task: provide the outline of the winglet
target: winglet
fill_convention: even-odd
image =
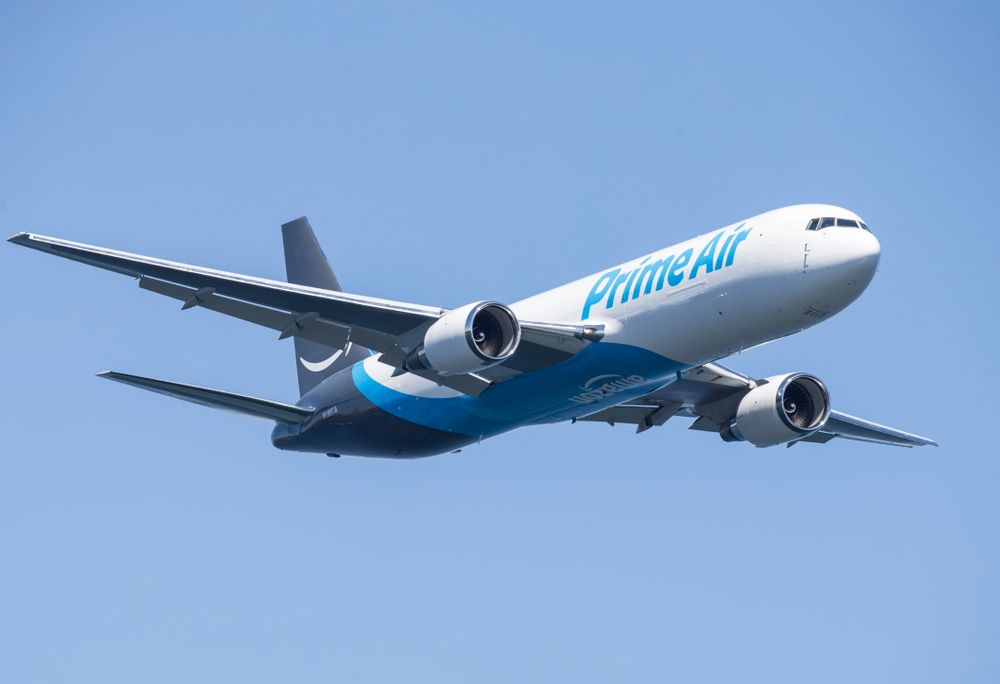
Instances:
[[[20,232],[13,235],[7,239],[7,241],[16,244],[24,244],[26,241],[31,239],[31,234],[27,232]]]

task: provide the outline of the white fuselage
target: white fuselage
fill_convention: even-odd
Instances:
[[[352,380],[362,395],[379,409],[407,421],[445,433],[479,439],[527,424],[575,419],[644,395],[672,380],[679,372],[805,329],[842,310],[859,296],[875,274],[880,251],[877,239],[862,227],[806,230],[811,218],[837,217],[862,226],[860,217],[848,210],[830,205],[797,205],[755,216],[515,303],[510,307],[520,320],[604,325],[604,338],[557,366],[527,373],[497,384],[479,397],[471,397],[410,373],[393,374],[393,369],[372,357],[356,364]]]
[[[807,328],[844,309],[864,291],[875,273],[881,247],[871,232],[856,227],[806,231],[806,224],[814,217],[833,216],[862,221],[853,211],[829,205],[799,205],[771,211],[689,239],[510,305],[520,319],[605,324],[604,344],[614,343],[641,348],[689,366],[700,365]],[[455,392],[414,376],[389,377],[373,360],[366,364],[382,384],[407,393],[433,397],[452,396]]]
[[[800,205],[768,212],[705,234],[513,304],[512,309],[523,320],[556,320],[605,323],[608,341],[638,346],[679,361],[697,366],[807,328],[844,309],[864,291],[875,273],[880,250],[878,240],[869,231],[858,229],[805,230],[810,218],[830,215],[861,220],[852,211],[828,205]],[[642,269],[668,257],[685,262],[674,272],[676,285],[665,282],[660,290],[654,284],[648,295]],[[594,285],[610,274],[625,278],[612,297],[610,291],[598,300]],[[694,274],[695,263],[704,251],[712,266],[701,265]],[[584,320],[584,306],[592,295],[594,299]],[[746,232],[746,236],[733,246],[733,242]]]

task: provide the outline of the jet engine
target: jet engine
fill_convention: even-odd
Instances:
[[[430,326],[426,332],[422,343],[407,356],[403,366],[408,370],[432,370],[444,375],[454,375],[472,372],[496,365],[510,358],[515,352],[520,341],[521,331],[517,318],[509,308],[496,302],[475,302],[448,312]]]
[[[790,442],[809,435],[822,428],[828,418],[830,410],[829,394],[824,384],[816,377],[802,373],[790,373],[771,377],[761,382],[741,399],[733,420],[721,430],[720,434],[725,441],[747,441],[758,447],[765,447]]]

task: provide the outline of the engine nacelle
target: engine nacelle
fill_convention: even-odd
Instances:
[[[760,448],[794,441],[817,431],[825,424],[830,412],[829,394],[824,384],[816,377],[802,373],[789,373],[768,378],[745,395],[740,402],[734,420],[719,433],[725,441],[747,441]]]
[[[512,311],[504,305],[494,302],[476,302],[450,311],[430,326],[426,332],[422,344],[411,352],[404,363],[404,367],[410,370],[433,370],[443,375],[452,375],[472,372],[496,365],[506,360],[515,353],[521,338],[520,324]]]

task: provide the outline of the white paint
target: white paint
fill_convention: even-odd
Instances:
[[[308,370],[312,372],[317,373],[324,371],[330,367],[335,361],[350,350],[352,342],[348,342],[344,349],[338,350],[326,359],[318,362],[310,362],[299,356],[300,363]]]
[[[605,336],[599,344],[618,343],[644,348],[671,359],[696,367],[809,328],[849,306],[869,284],[877,267],[880,248],[874,234],[860,228],[834,227],[809,232],[805,228],[812,218],[829,217],[862,220],[855,212],[833,205],[813,204],[785,207],[742,220],[509,305],[519,319],[572,324],[605,324]],[[617,267],[623,274],[639,267],[645,260],[680,254],[690,247],[695,255],[685,268],[685,281],[606,308],[604,303],[592,306],[588,320],[582,321],[583,305],[598,278]],[[700,272],[695,280],[686,279],[694,259],[716,233],[728,234],[740,227],[753,229],[747,239],[740,243],[731,266]],[[408,374],[375,373],[383,365],[372,361],[364,366],[379,382],[398,391],[418,396],[441,396],[439,385]],[[804,245],[809,244],[808,269],[803,269]]]

